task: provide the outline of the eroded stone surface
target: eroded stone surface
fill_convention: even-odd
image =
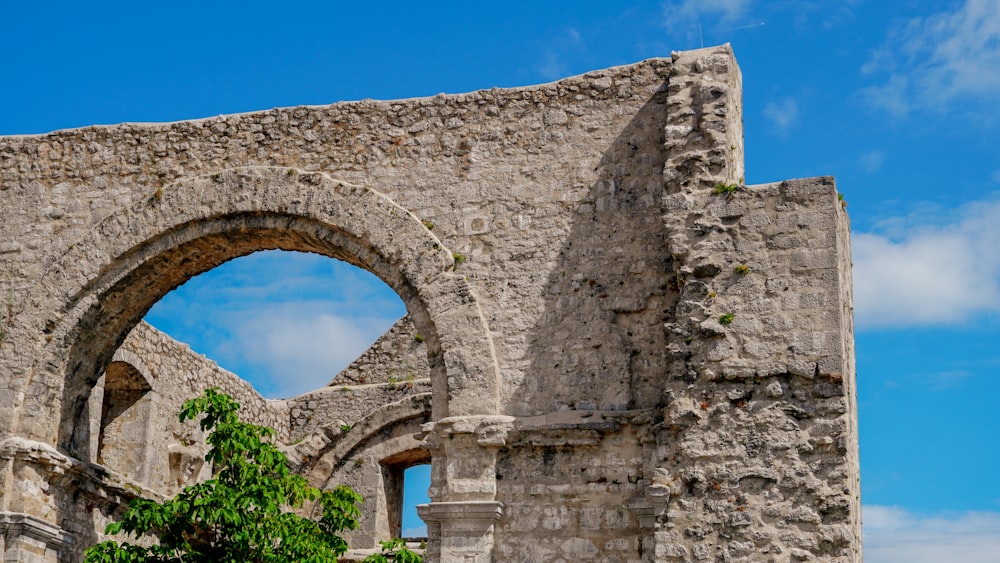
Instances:
[[[7,559],[73,562],[133,495],[164,496],[208,474],[196,426],[175,422],[179,403],[212,385],[236,396],[250,420],[274,427],[295,468],[318,486],[348,483],[365,495],[363,526],[349,540],[364,549],[398,532],[398,494],[404,467],[432,462],[428,558],[443,561],[859,561],[861,542],[848,222],[829,177],[744,187],[740,74],[728,46],[594,72],[541,86],[397,101],[366,101],[283,109],[168,124],[127,124],[0,139],[0,281],[4,295],[0,349],[0,525]],[[321,253],[369,269],[396,290],[409,314],[328,386],[288,400],[265,401],[247,383],[139,321],[151,304],[185,280],[236,256],[271,247]]]

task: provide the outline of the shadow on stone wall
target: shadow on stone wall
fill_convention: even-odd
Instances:
[[[656,382],[661,380],[666,361],[655,351],[664,350],[664,322],[677,300],[660,205],[663,188],[663,167],[666,160],[663,132],[667,108],[667,84],[663,85],[642,107],[606,150],[596,169],[597,179],[576,206],[570,233],[544,288],[544,311],[533,331],[528,354],[530,365],[511,409],[513,415],[533,415],[559,410],[621,410],[654,406],[660,397]]]

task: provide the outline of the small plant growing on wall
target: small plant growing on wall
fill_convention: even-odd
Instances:
[[[719,323],[724,326],[730,325],[734,321],[735,317],[734,313],[725,313],[718,318]]]
[[[732,197],[740,190],[740,186],[735,183],[728,183],[719,182],[714,185],[713,193],[722,195],[726,195]]]

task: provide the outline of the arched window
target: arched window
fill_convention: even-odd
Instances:
[[[133,480],[144,482],[148,479],[149,464],[148,447],[150,443],[150,424],[155,415],[152,411],[155,407],[149,383],[136,366],[123,361],[114,361],[108,367],[103,378],[103,386],[97,385],[95,393],[102,393],[96,462]]]
[[[430,454],[425,450],[410,450],[389,457],[381,461],[386,501],[386,516],[391,537],[401,537],[413,540],[426,540],[426,529],[416,515],[415,505],[428,502],[427,491],[430,480]],[[420,535],[410,536],[413,532],[419,532],[423,530]]]

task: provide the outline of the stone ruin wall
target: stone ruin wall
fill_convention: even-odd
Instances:
[[[429,410],[430,383],[427,356],[408,317],[403,318],[327,386],[286,400],[266,400],[244,380],[145,323],[136,325],[114,356],[112,366],[124,364],[134,367],[149,385],[142,397],[113,412],[116,420],[102,428],[102,419],[109,409],[102,403],[109,374],[99,379],[90,399],[94,403],[90,434],[96,456],[91,460],[109,472],[103,479],[125,490],[139,486],[143,495],[159,498],[170,498],[183,487],[211,476],[211,468],[204,464],[205,435],[194,422],[180,423],[176,417],[181,404],[210,387],[218,387],[240,402],[242,419],[276,429],[277,438],[295,465],[302,468],[333,442],[344,438],[344,428],[362,425],[378,416],[387,406],[407,400],[417,400],[423,413]],[[350,483],[356,490],[366,493],[366,526],[354,534],[352,545],[366,543],[372,546],[390,532],[379,513],[388,510],[381,473],[361,471],[364,463],[377,468],[382,457],[371,457],[368,446],[338,462],[352,471],[334,483]],[[120,507],[108,504],[105,513],[97,513],[94,528],[100,530]],[[417,433],[427,416],[422,416],[410,423],[410,434]],[[326,474],[315,477],[321,484],[329,479],[329,468],[311,471]],[[117,428],[128,423],[134,427]]]
[[[2,551],[21,561],[75,561],[108,519],[136,491],[168,495],[180,475],[198,478],[194,429],[174,423],[178,402],[211,381],[236,394],[255,419],[277,427],[297,469],[318,485],[348,482],[369,498],[354,546],[369,547],[391,532],[393,470],[432,460],[431,504],[421,511],[430,528],[429,559],[444,561],[859,561],[861,544],[848,222],[831,179],[821,178],[742,187],[733,195],[715,194],[715,185],[744,183],[740,73],[727,46],[600,71],[541,86],[389,102],[369,101],[284,109],[169,124],[95,127],[36,136],[0,138],[0,250],[10,314],[0,348],[0,455]],[[265,401],[244,382],[138,321],[149,305],[179,283],[228,259],[266,247],[319,252],[372,270],[400,294],[410,314],[329,386],[287,401]],[[144,459],[107,458],[134,472],[102,468],[100,436],[104,385],[148,412]]]

